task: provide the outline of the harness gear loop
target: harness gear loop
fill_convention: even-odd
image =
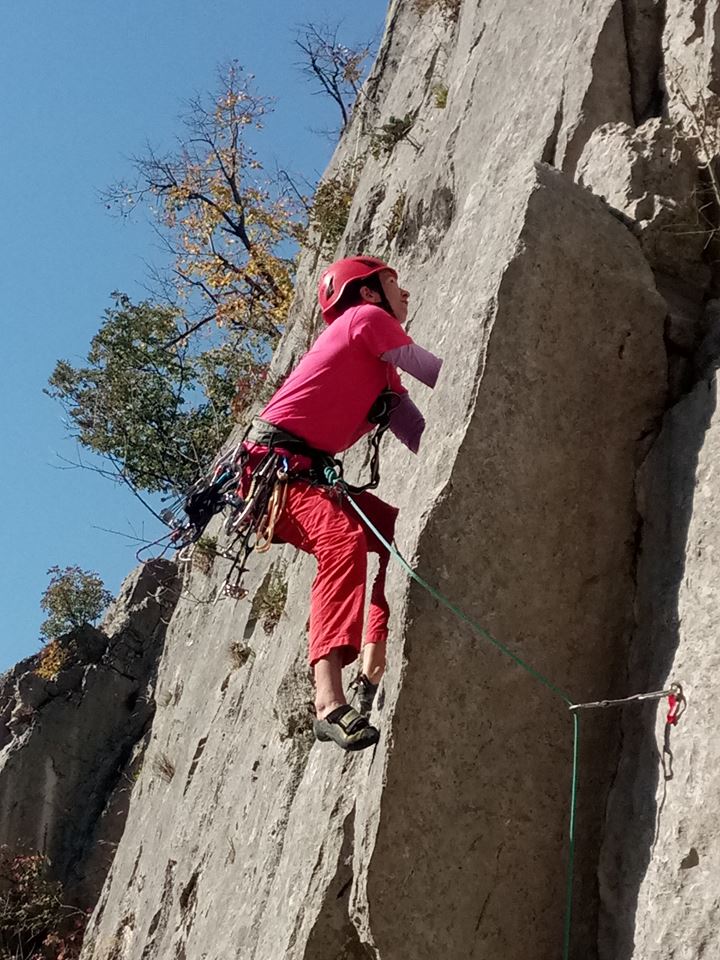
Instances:
[[[255,553],[264,553],[271,547],[276,523],[284,508],[287,496],[288,482],[288,473],[281,471],[277,471],[277,477],[272,489],[267,510],[263,514],[256,529]]]
[[[248,559],[253,551],[266,552],[272,544],[277,523],[286,504],[288,485],[294,481],[305,480],[311,484],[333,486],[342,476],[342,462],[329,454],[312,447],[298,436],[256,417],[238,445],[217,458],[206,475],[200,478],[174,506],[163,511],[162,518],[172,530],[162,540],[168,539],[166,550],[173,545],[180,550],[179,559],[184,562],[190,559],[193,547],[214,515],[224,510],[229,513],[224,527],[227,535],[237,534],[230,548],[235,551],[235,559],[226,578],[220,595],[237,599],[246,595],[241,583]],[[379,483],[379,446],[398,398],[392,391],[382,391],[368,414],[368,421],[378,426],[371,438],[370,479],[366,485],[346,487],[353,493],[375,488]],[[253,470],[247,495],[242,495],[243,475],[250,453],[244,446],[246,441],[266,447],[267,452]],[[312,463],[309,470],[291,470],[288,457],[294,454],[305,457]],[[185,514],[184,523],[177,514],[181,508]]]

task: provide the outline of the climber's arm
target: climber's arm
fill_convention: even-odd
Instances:
[[[443,361],[421,346],[412,342],[391,349],[380,355],[382,359],[398,367],[431,388],[435,386]]]
[[[399,440],[414,453],[418,452],[422,434],[425,428],[425,420],[418,408],[413,402],[407,392],[403,392],[400,396],[398,403],[391,412],[389,423],[389,429],[395,436]]]

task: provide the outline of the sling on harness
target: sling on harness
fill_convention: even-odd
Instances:
[[[342,462],[330,454],[312,447],[301,438],[275,425],[256,418],[246,436],[246,441],[268,448],[268,452],[253,471],[249,491],[242,507],[233,511],[226,524],[226,533],[237,533],[236,541],[230,546],[233,551],[239,539],[236,557],[223,586],[223,595],[239,598],[245,595],[242,583],[248,557],[254,551],[265,552],[273,542],[275,525],[284,507],[288,483],[304,480],[315,486],[328,486],[328,475],[342,476]],[[385,390],[378,398],[368,414],[368,422],[378,425],[371,439],[370,481],[362,486],[345,485],[352,493],[357,494],[376,487],[379,483],[379,444],[388,426],[396,394]],[[287,454],[297,454],[309,459],[311,466],[306,470],[290,469]]]
[[[311,461],[311,469],[305,472],[293,472],[293,479],[304,479],[316,485],[327,485],[326,473],[329,466],[333,466],[341,478],[343,474],[342,462],[332,455],[312,447],[303,440],[288,431],[257,418],[253,422],[246,439],[253,443],[268,447],[272,450],[277,448],[306,457]],[[399,400],[399,395],[389,389],[381,392],[368,413],[367,421],[377,427],[370,439],[371,454],[370,463],[370,478],[367,483],[359,486],[347,485],[348,490],[355,494],[374,489],[378,486],[380,481],[379,460],[379,446],[385,432],[389,426],[391,415]]]
[[[328,476],[343,478],[343,463],[331,454],[312,447],[301,438],[271,423],[255,418],[240,444],[216,460],[207,475],[196,482],[180,502],[186,519],[180,520],[171,508],[162,512],[161,519],[172,528],[169,545],[177,546],[181,554],[196,543],[213,517],[224,510],[228,515],[225,525],[226,534],[235,536],[227,552],[234,554],[234,559],[223,586],[222,595],[240,598],[245,595],[242,580],[250,553],[267,551],[273,542],[275,525],[284,507],[288,483],[303,480],[317,486],[329,486]],[[377,398],[367,416],[367,421],[377,427],[371,437],[370,480],[361,486],[345,485],[348,491],[355,494],[376,488],[380,481],[379,446],[399,397],[393,391],[385,390]],[[245,443],[266,447],[267,452],[253,469],[247,494],[243,497],[243,476],[250,454]],[[288,455],[301,455],[310,461],[309,470],[290,469]]]

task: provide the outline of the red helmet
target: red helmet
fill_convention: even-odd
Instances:
[[[339,315],[335,308],[336,304],[340,301],[347,285],[352,281],[366,278],[385,270],[390,270],[397,279],[397,272],[383,261],[375,257],[353,256],[335,262],[325,269],[321,275],[318,286],[318,298],[325,322],[330,323]]]

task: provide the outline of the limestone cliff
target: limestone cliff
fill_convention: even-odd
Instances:
[[[1,679],[0,697],[0,843],[17,852],[40,852],[49,858],[69,900],[84,909],[95,904],[124,827],[131,790],[154,713],[153,686],[167,622],[177,600],[179,584],[174,563],[154,560],[130,576],[99,630],[88,626],[59,640],[66,652],[66,664],[54,680],[44,680],[36,671],[38,657],[23,661]]]
[[[435,392],[411,385],[429,424],[419,458],[386,440],[381,494],[401,508],[397,540],[418,571],[578,701],[619,696],[681,680],[689,707],[662,755],[664,731],[652,705],[584,716],[572,957],[610,960],[715,957],[718,949],[712,726],[715,599],[715,369],[719,352],[712,149],[717,140],[719,0],[466,0],[459,4],[393,0],[376,65],[326,176],[364,160],[339,254],[360,249],[391,258],[412,294],[409,332],[446,361]],[[375,752],[352,757],[311,741],[304,628],[314,561],[278,547],[252,563],[249,601],[215,600],[230,561],[188,571],[164,639],[148,746],[132,794],[125,828],[87,933],[82,960],[327,960],[455,958],[544,960],[561,956],[572,724],[564,703],[454,619],[395,566],[389,579],[393,610],[393,649],[375,715],[383,736]],[[321,263],[308,253],[301,263],[292,324],[273,362],[280,377],[309,344],[317,325],[313,287]],[[287,602],[275,627],[263,623],[259,600],[274,568],[288,579]],[[361,469],[361,450],[347,459],[350,473]]]

